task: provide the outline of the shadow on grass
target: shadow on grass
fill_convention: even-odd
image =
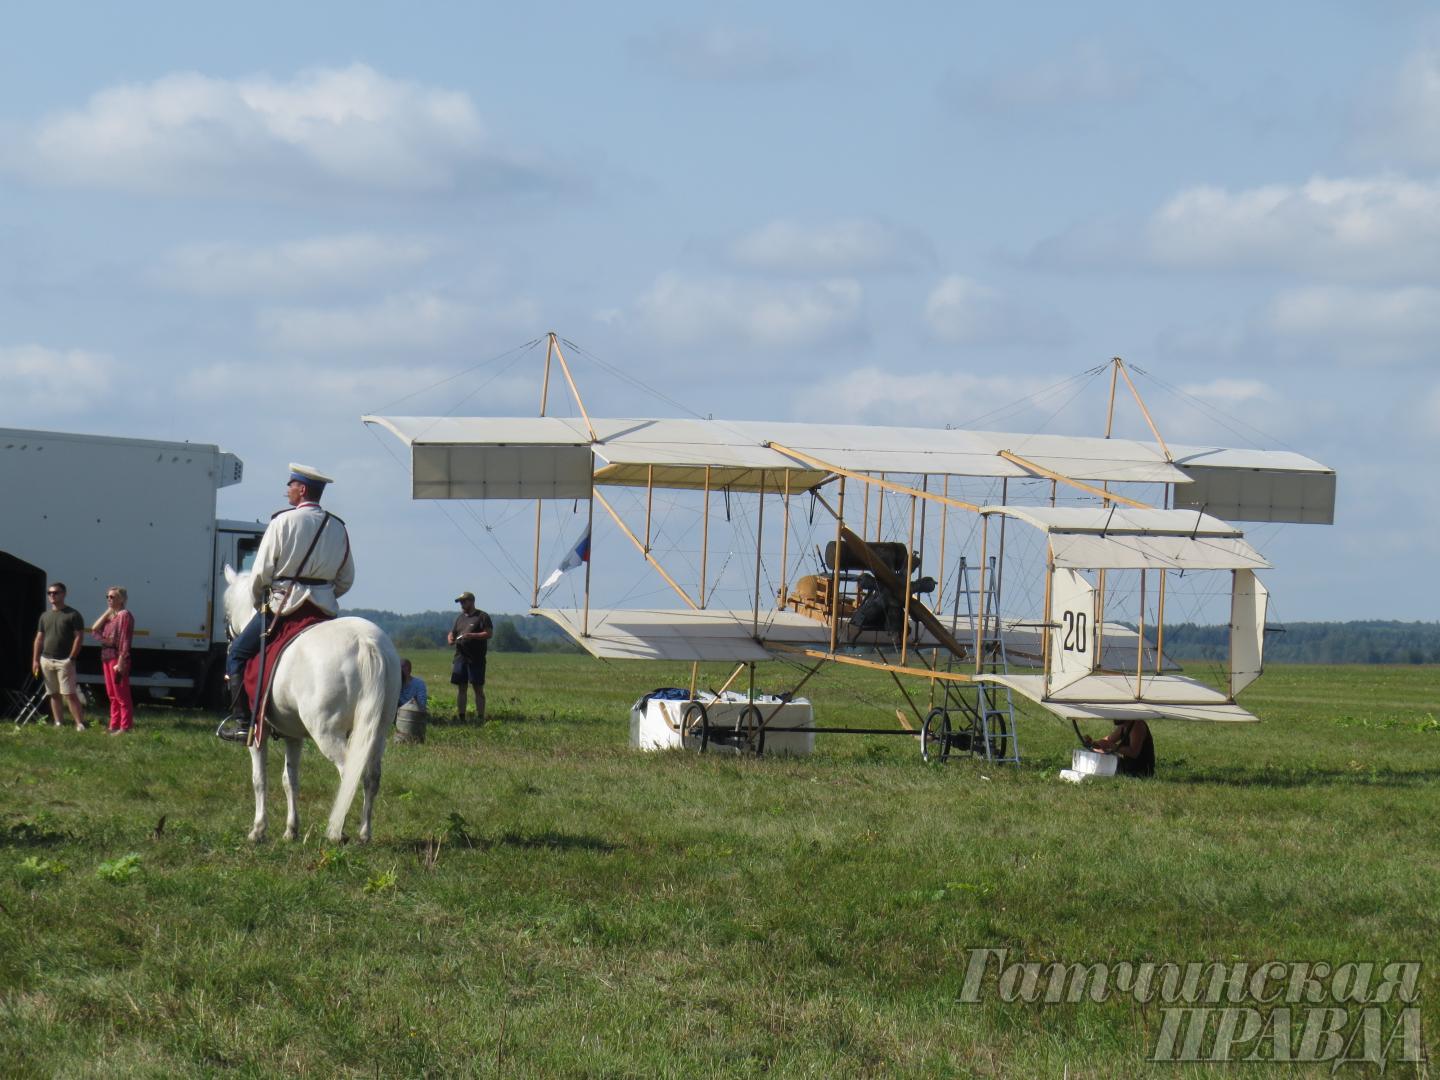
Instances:
[[[1440,769],[1401,770],[1371,767],[1351,768],[1278,769],[1238,766],[1231,768],[1188,768],[1180,775],[1162,774],[1166,783],[1184,785],[1214,784],[1236,787],[1256,787],[1284,789],[1310,787],[1366,787],[1407,788],[1433,785],[1440,777]]]
[[[70,835],[64,831],[47,828],[43,825],[28,819],[21,820],[0,824],[0,846],[25,848],[54,846],[70,839]]]
[[[487,851],[503,848],[516,848],[525,850],[580,851],[607,853],[619,850],[623,846],[598,837],[560,832],[551,829],[531,834],[508,831],[497,837],[448,837],[445,846],[453,849]],[[400,846],[422,856],[435,850],[437,841],[432,837],[400,842]]]
[[[552,830],[546,830],[535,834],[505,833],[496,841],[482,840],[481,845],[513,847],[524,849],[578,850],[601,852],[611,852],[619,849],[620,845],[596,837],[563,833]]]

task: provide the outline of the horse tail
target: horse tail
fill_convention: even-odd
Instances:
[[[349,736],[340,782],[329,820],[329,836],[337,838],[342,835],[345,821],[363,777],[373,769],[379,768],[390,726],[394,721],[398,703],[400,677],[398,656],[386,637],[378,632],[363,636],[356,642],[360,685],[357,695],[352,729]]]

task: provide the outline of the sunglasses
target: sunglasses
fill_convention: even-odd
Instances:
[[[66,595],[64,590],[53,589],[51,590],[47,590],[47,595]]]

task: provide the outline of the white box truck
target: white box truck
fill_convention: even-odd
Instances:
[[[216,520],[217,490],[241,482],[244,465],[238,457],[214,445],[0,428],[0,687],[20,688],[30,676],[31,651],[48,581],[64,581],[70,603],[90,625],[104,609],[107,587],[125,586],[136,622],[132,682],[138,696],[147,689],[151,697],[187,705],[220,703],[227,632],[223,615],[224,564],[245,568],[251,563],[265,526],[257,522]],[[78,664],[82,682],[102,683],[98,647],[88,633]]]

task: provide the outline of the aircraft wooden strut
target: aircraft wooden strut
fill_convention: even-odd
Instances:
[[[533,611],[552,620],[594,656],[607,659],[727,661],[737,665],[726,687],[748,668],[753,698],[755,662],[779,659],[818,665],[833,661],[927,681],[932,707],[927,714],[905,693],[923,731],[922,745],[943,757],[958,746],[992,759],[1019,760],[1008,696],[1013,691],[1062,718],[1173,718],[1218,721],[1254,721],[1235,697],[1261,673],[1267,593],[1255,573],[1270,566],[1231,521],[1331,524],[1337,476],[1330,468],[1295,453],[1167,445],[1119,357],[1113,361],[1104,438],[924,428],[701,419],[596,418],[588,415],[557,337],[550,334],[538,417],[363,417],[410,448],[413,499],[536,500]],[[676,608],[606,609],[591,606],[591,576],[621,556],[594,543],[579,608],[553,609],[540,604],[541,507],[546,500],[584,501],[589,530],[598,508],[684,605]],[[1230,645],[1219,687],[1181,674],[1164,655],[1166,597],[1180,578],[1208,573],[1228,576]],[[754,575],[749,609],[709,607],[712,502],[753,495]],[[680,492],[700,495],[699,580],[665,564],[656,542],[656,495]],[[1030,530],[1044,576],[1017,614],[1002,578],[1016,527]],[[801,499],[828,522],[812,574],[791,571],[813,552],[792,549]],[[1123,377],[1155,441],[1111,438],[1116,392]],[[558,364],[580,416],[546,416],[551,375]],[[979,479],[999,488],[999,501],[968,501],[959,490]],[[1040,505],[1018,505],[1011,489],[1037,485],[1049,494]],[[616,505],[622,489],[643,497],[644,513]],[[920,559],[938,531],[938,558],[927,561],[936,578],[923,574]],[[764,744],[763,714],[745,735],[756,750]],[[762,586],[762,569],[778,566],[778,588]],[[1121,616],[1111,609],[1123,598],[1133,608]],[[1111,489],[1153,493],[1149,501]]]

